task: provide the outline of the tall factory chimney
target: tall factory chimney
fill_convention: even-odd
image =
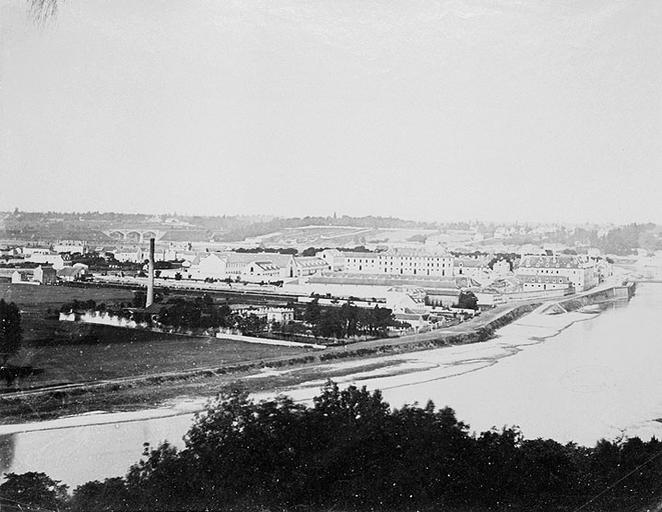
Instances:
[[[149,253],[148,276],[148,281],[146,298],[146,302],[145,306],[146,308],[152,305],[154,300],[154,262],[155,242],[155,238],[150,238],[149,243]]]

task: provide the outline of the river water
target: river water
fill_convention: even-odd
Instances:
[[[320,378],[283,391],[298,400],[306,401],[316,394],[326,377],[338,371],[350,374],[334,379],[343,384],[353,383],[383,390],[385,399],[395,407],[416,401],[423,404],[430,398],[439,406],[449,405],[455,409],[458,417],[477,431],[508,425],[518,425],[526,437],[549,437],[560,441],[591,445],[603,437],[614,439],[619,436],[662,437],[662,394],[662,284],[640,285],[636,296],[626,306],[610,307],[600,314],[570,313],[559,315],[529,315],[500,330],[497,338],[484,343],[337,364],[319,368]],[[144,441],[154,444],[166,440],[182,447],[182,436],[191,424],[193,411],[200,408],[202,401],[188,400],[157,410],[134,413],[92,414],[32,424],[0,426],[0,472],[41,471],[72,486],[91,480],[126,474],[129,465],[140,459]],[[374,362],[389,363],[384,368],[374,369]]]

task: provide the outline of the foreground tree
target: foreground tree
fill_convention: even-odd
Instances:
[[[29,472],[22,474],[9,473],[4,475],[6,479],[0,486],[0,504],[11,510],[37,511],[42,510],[59,510],[65,508],[68,501],[67,486],[49,478],[46,474],[37,472]]]
[[[473,292],[469,291],[462,291],[458,298],[458,305],[457,307],[465,309],[471,309],[476,310],[478,307],[478,300],[476,296]]]
[[[97,481],[88,482],[76,488],[75,492],[70,502],[70,510],[73,512],[87,512],[91,511],[106,512],[118,512],[131,510],[131,499],[128,493],[127,487],[124,479],[116,477],[107,479],[103,482]]]
[[[206,411],[198,415],[185,440],[185,449],[179,450],[165,442],[154,450],[147,447],[140,462],[132,467],[126,477],[88,483],[77,488],[66,505],[73,511],[137,511],[186,510],[238,512],[281,512],[292,510],[374,512],[420,510],[512,512],[573,511],[604,512],[652,510],[662,501],[662,444],[656,440],[600,441],[593,449],[549,440],[525,440],[516,428],[495,429],[477,434],[457,419],[452,408],[437,409],[431,401],[422,408],[415,404],[393,410],[379,392],[351,386],[343,390],[330,381],[311,405],[300,404],[285,396],[255,403],[242,389],[231,390],[210,403]],[[53,483],[42,474],[10,475],[14,487],[8,488],[8,497],[22,503],[36,503],[41,496],[52,497]],[[44,509],[57,510],[51,501]],[[18,478],[23,478],[23,485],[15,486]]]
[[[0,356],[1,366],[5,366],[10,357],[14,356],[19,350],[21,345],[22,339],[21,316],[20,311],[17,305],[13,303],[7,303],[4,299],[0,299]]]

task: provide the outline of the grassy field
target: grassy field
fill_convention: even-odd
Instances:
[[[131,290],[106,288],[85,288],[14,285],[3,283],[0,287],[0,298],[17,303],[21,307],[24,342],[20,353],[11,362],[15,364],[28,365],[45,370],[42,374],[23,380],[18,384],[23,388],[44,385],[90,381],[216,366],[229,363],[260,360],[278,356],[302,353],[305,349],[250,344],[219,339],[181,336],[95,325],[70,323],[46,318],[48,308],[58,310],[61,304],[75,300],[94,300],[98,303],[130,302],[133,296]]]
[[[26,346],[21,353],[21,363],[44,369],[44,373],[20,382],[22,388],[40,385],[90,381],[216,366],[229,363],[260,360],[277,356],[302,353],[305,349],[252,344],[212,338],[191,337],[147,332],[106,326],[72,324],[71,329],[85,328],[87,335],[99,341],[84,343],[56,343],[49,345]]]
[[[62,304],[78,300],[94,300],[98,303],[129,303],[133,298],[133,291],[125,289],[59,286],[39,286],[20,284],[0,283],[0,299],[17,304],[21,310],[24,342],[29,343],[39,341],[50,341],[58,335],[59,321],[47,318],[47,309],[58,310]]]

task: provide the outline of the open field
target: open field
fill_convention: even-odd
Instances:
[[[28,344],[32,342],[50,340],[57,336],[57,331],[60,325],[59,320],[46,318],[48,309],[59,310],[61,305],[74,300],[94,300],[98,303],[104,302],[108,303],[131,302],[134,293],[128,289],[88,287],[52,286],[37,286],[21,284],[0,283],[0,298],[8,302],[14,302],[21,308],[24,341]]]
[[[217,366],[248,361],[256,361],[284,355],[294,355],[307,351],[303,349],[252,344],[214,338],[192,337],[118,328],[109,326],[72,324],[64,327],[74,330],[84,329],[84,335],[99,340],[95,342],[39,344],[25,347],[21,354],[21,364],[29,364],[36,368],[44,369],[44,373],[19,382],[21,388],[37,386],[101,380]]]
[[[0,298],[17,303],[21,307],[24,333],[23,347],[12,363],[45,370],[42,374],[25,379],[18,383],[21,388],[79,382],[85,382],[217,366],[248,361],[258,361],[280,356],[295,355],[306,351],[306,349],[251,344],[220,339],[183,336],[86,324],[77,324],[46,318],[48,308],[58,310],[61,304],[75,300],[94,300],[98,303],[130,302],[133,296],[132,290],[111,288],[15,285],[4,283],[0,286]]]

